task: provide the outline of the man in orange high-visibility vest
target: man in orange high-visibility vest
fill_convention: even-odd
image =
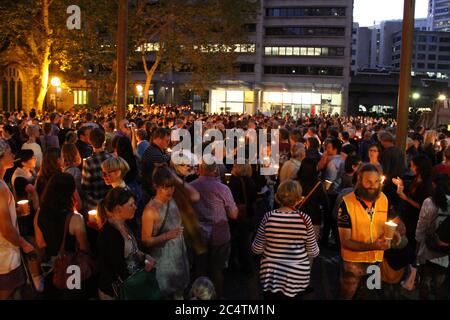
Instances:
[[[390,248],[390,242],[384,238],[384,231],[385,223],[388,219],[388,199],[381,191],[381,175],[377,168],[373,165],[369,164],[364,164],[358,172],[358,181],[354,192],[352,192],[343,197],[343,200],[339,208],[338,221],[339,232],[341,243],[341,255],[344,262],[344,268],[341,278],[341,299],[352,299],[362,279],[367,273],[367,269],[369,265],[377,265],[383,261],[384,251]],[[396,241],[400,240],[397,233]]]

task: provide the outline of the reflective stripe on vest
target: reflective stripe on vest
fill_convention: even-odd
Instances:
[[[342,197],[351,220],[352,229],[351,230],[351,240],[364,243],[374,243],[384,232],[384,225],[387,220],[388,204],[387,198],[382,192],[375,203],[372,218],[367,212],[356,197],[354,192]],[[341,252],[343,260],[349,262],[360,262],[369,263],[380,262],[383,260],[384,250],[362,251],[351,251],[341,246]]]

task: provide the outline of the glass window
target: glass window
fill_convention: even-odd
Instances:
[[[300,47],[294,47],[293,50],[293,55],[298,56],[300,55]]]
[[[314,51],[315,49],[315,54],[316,56],[320,56],[321,54],[321,48],[315,48]]]
[[[308,52],[307,55],[309,56],[313,56],[314,54],[314,48],[308,48]]]
[[[306,56],[307,54],[307,48],[306,47],[302,47],[300,48],[301,54],[302,56]]]
[[[284,55],[282,56],[286,55],[286,47],[279,47],[279,55]]]
[[[328,48],[326,47],[322,47],[322,55],[327,56],[328,56]]]
[[[293,48],[291,47],[287,47],[286,50],[286,55],[288,56],[292,56],[293,52]]]
[[[279,53],[279,48],[277,47],[272,47],[272,54],[274,55],[278,55]]]
[[[265,47],[265,55],[272,55],[272,47]]]

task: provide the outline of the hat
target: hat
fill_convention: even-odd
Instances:
[[[1,139],[0,140],[0,158],[2,158],[5,153],[8,149],[9,147],[10,149],[9,145],[5,140]]]
[[[15,158],[15,162],[25,162],[29,160],[34,156],[34,152],[32,150],[28,149],[23,149],[19,151],[18,151]]]

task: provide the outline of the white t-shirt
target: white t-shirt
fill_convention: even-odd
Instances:
[[[31,150],[32,150],[34,154],[36,157],[36,170],[37,172],[40,167],[42,162],[43,156],[42,150],[39,144],[35,143],[24,143],[22,146],[22,150],[26,149]]]
[[[12,244],[2,236],[0,232],[0,274],[6,274],[18,268],[21,264],[20,249]],[[2,193],[6,193],[7,205],[9,212],[12,224],[19,232],[17,224],[17,217],[14,197],[7,185],[3,180],[0,180],[0,189]]]

